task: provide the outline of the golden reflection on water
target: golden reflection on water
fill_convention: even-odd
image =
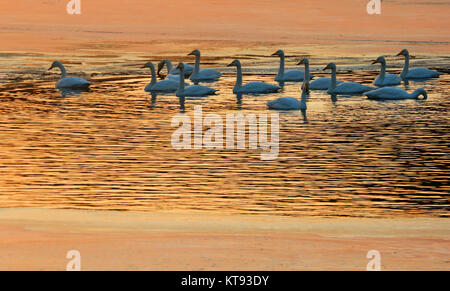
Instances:
[[[362,96],[332,98],[324,92],[316,91],[309,94],[306,121],[300,112],[280,112],[280,152],[277,161],[260,161],[260,150],[174,150],[171,145],[171,118],[181,111],[176,96],[160,95],[152,104],[151,97],[142,90],[148,82],[148,72],[135,69],[142,62],[136,59],[134,64],[122,64],[130,70],[105,76],[100,74],[122,61],[117,58],[111,65],[100,61],[97,67],[81,68],[86,73],[92,74],[94,83],[90,93],[63,97],[54,87],[54,75],[43,74],[32,61],[29,66],[37,68],[26,72],[36,81],[20,80],[3,85],[0,94],[0,207],[31,207],[139,211],[210,211],[226,214],[235,213],[301,216],[348,216],[371,217],[406,216],[448,216],[449,206],[449,99],[450,77],[446,74],[439,79],[420,84],[411,83],[407,91],[423,86],[430,92],[426,101],[413,100],[389,102],[371,101]],[[202,104],[204,114],[217,113],[224,118],[228,112],[267,113],[265,102],[281,96],[299,96],[298,84],[287,84],[282,93],[260,96],[244,96],[240,105],[231,91],[235,79],[233,70],[227,70],[223,78],[210,86],[220,89],[220,95],[186,100],[186,114],[192,115],[194,105]],[[247,67],[244,82],[260,80],[273,83],[273,75],[260,73],[273,73],[277,60],[249,56],[244,62]],[[341,80],[369,83],[376,77],[376,72],[358,71],[338,74]],[[204,59],[212,67],[222,67],[229,59]],[[359,64],[362,60],[352,60],[351,65]]]

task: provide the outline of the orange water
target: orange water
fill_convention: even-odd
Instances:
[[[220,90],[220,95],[186,100],[186,114],[192,115],[194,105],[202,105],[204,114],[217,113],[224,118],[227,113],[267,113],[265,102],[281,96],[299,96],[298,84],[287,84],[282,93],[256,97],[246,96],[239,104],[231,91],[235,80],[234,71],[224,66],[237,57],[242,61],[246,74],[243,80],[272,82],[279,60],[267,57],[278,48],[286,49],[288,67],[293,68],[299,56],[309,56],[314,74],[325,76],[321,70],[330,60],[338,63],[340,80],[370,84],[377,75],[378,66],[370,66],[370,60],[379,55],[387,55],[390,72],[399,74],[403,60],[392,56],[406,46],[416,57],[411,64],[448,70],[449,54],[449,1],[384,1],[382,16],[368,16],[365,11],[366,1],[320,1],[261,1],[228,1],[226,5],[213,1],[126,1],[83,1],[82,16],[68,16],[65,12],[66,1],[18,1],[2,3],[0,36],[3,46],[0,50],[0,207],[30,207],[116,210],[234,213],[304,216],[349,216],[372,217],[411,216],[449,216],[449,106],[450,78],[448,74],[424,83],[411,83],[406,90],[424,87],[430,95],[426,101],[373,102],[362,96],[332,98],[324,92],[311,92],[305,118],[300,112],[280,113],[280,154],[276,161],[260,161],[260,150],[174,150],[171,145],[171,118],[181,111],[176,96],[159,96],[154,100],[142,90],[149,81],[148,72],[139,68],[146,62],[169,58],[173,61],[193,62],[186,54],[195,47],[201,49],[203,66],[218,68],[225,73],[221,81],[209,85]],[[68,72],[94,81],[91,92],[65,98],[54,87],[58,72],[45,72],[55,58],[67,65]]]

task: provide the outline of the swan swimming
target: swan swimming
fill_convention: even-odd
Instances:
[[[307,92],[309,91],[308,84],[304,82],[304,86],[302,86],[302,93],[301,100],[296,99],[298,98],[290,97],[283,97],[267,102],[266,104],[270,109],[281,110],[307,110],[306,101]]]
[[[161,77],[162,79],[162,75],[160,73],[164,66],[165,64],[167,67],[168,75],[163,78],[168,79],[170,79],[178,81],[179,79],[179,74],[180,72],[178,68],[174,68],[170,60],[166,59],[165,59],[158,63],[157,75]],[[189,77],[192,74],[194,67],[188,64],[185,64],[185,77]]]
[[[201,55],[199,50],[195,50],[188,54],[189,55],[195,55],[196,58],[195,63],[194,69],[190,77],[190,80],[195,83],[193,84],[197,84],[200,82],[209,82],[218,80],[221,77],[222,73],[221,73],[215,69],[204,69],[200,70],[200,59]]]
[[[372,91],[366,92],[364,95],[368,97],[369,99],[382,100],[392,100],[415,99],[419,99],[419,96],[423,96],[423,99],[427,99],[427,92],[422,88],[420,88],[416,90],[412,93],[410,94],[403,90],[403,89],[396,87],[383,87],[385,88],[380,88]]]
[[[376,60],[371,63],[373,64],[380,63],[381,65],[381,71],[378,77],[374,80],[374,85],[378,87],[393,86],[399,85],[401,82],[401,78],[398,76],[394,74],[386,74],[386,62],[385,57],[381,56],[376,59]]]
[[[297,70],[291,70],[285,71],[285,55],[283,50],[278,50],[278,51],[272,54],[272,56],[279,56],[280,58],[280,65],[278,73],[276,77],[275,76],[275,81],[280,82],[299,82],[303,81],[305,77],[305,73],[303,71]],[[311,75],[310,77],[311,79],[315,76]]]
[[[235,66],[237,71],[237,76],[236,83],[233,89],[233,94],[260,94],[271,93],[279,91],[281,88],[280,86],[269,84],[262,82],[252,82],[242,85],[242,68],[241,64],[239,60],[235,60],[227,66]]]
[[[145,91],[150,92],[174,92],[178,89],[179,83],[178,81],[167,79],[169,80],[164,80],[157,82],[157,80],[155,70],[153,63],[149,62],[142,67],[145,68],[150,68],[152,76],[151,81],[145,88]]]
[[[54,61],[51,66],[48,70],[50,70],[56,67],[58,67],[61,71],[61,76],[60,80],[56,82],[56,87],[60,89],[88,89],[91,84],[90,82],[85,80],[85,79],[78,77],[67,77],[66,74],[66,70],[62,63],[58,61]]]
[[[331,69],[332,71],[331,85],[327,92],[330,94],[350,94],[348,95],[357,94],[361,94],[368,91],[374,90],[375,88],[358,83],[352,82],[344,82],[338,85],[337,84],[336,77],[336,73],[337,69],[335,63],[329,63],[323,70]]]
[[[400,76],[403,79],[422,79],[437,78],[441,75],[443,74],[443,73],[421,67],[417,67],[412,69],[409,69],[409,63],[410,57],[408,49],[404,49],[399,53],[396,55],[398,56],[402,55],[405,56],[405,62],[403,70]]]
[[[183,63],[179,63],[177,66],[181,73],[180,74],[178,90],[176,92],[176,96],[179,97],[198,97],[210,95],[214,95],[218,90],[206,86],[200,85],[192,85],[185,88],[184,65]]]
[[[306,77],[303,82],[302,87],[303,88],[305,83],[308,87],[308,90],[328,90],[330,86],[331,82],[331,78],[322,78],[316,79],[310,82],[310,78],[307,77],[310,76],[309,60],[307,58],[303,58],[297,65],[305,64],[305,73]],[[337,85],[338,84],[342,83],[342,81],[336,81]]]

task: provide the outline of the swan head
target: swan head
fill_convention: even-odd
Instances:
[[[403,49],[402,51],[397,54],[397,56],[403,55],[404,56],[409,56],[409,53],[407,49]]]
[[[240,61],[239,60],[235,60],[231,62],[231,63],[227,65],[227,67],[236,66],[236,67],[240,66]]]
[[[336,69],[336,64],[334,63],[330,63],[322,70],[326,71],[324,70],[330,69],[335,71]]]
[[[190,53],[187,55],[191,55],[200,56],[200,52],[197,48],[196,50],[194,50]]]
[[[277,51],[270,56],[281,56],[279,57],[284,56],[284,51],[283,50],[279,50]]]
[[[423,98],[423,99],[427,99],[427,91],[426,93],[425,89],[421,88],[419,88],[415,90],[415,93],[418,94],[417,97],[418,100],[420,95],[421,96],[422,94]]]
[[[159,75],[161,70],[163,69],[165,64],[166,64],[167,60],[163,60],[159,62],[158,65],[157,70],[157,74]]]
[[[305,65],[309,64],[309,60],[307,58],[303,58],[299,61],[300,62],[296,64],[298,65],[305,64]]]
[[[382,64],[385,64],[386,62],[385,58],[382,56],[379,57],[375,60],[371,63],[373,64],[380,63]]]
[[[62,66],[62,63],[58,61],[54,61],[48,70],[50,70],[56,67],[58,67]]]
[[[181,71],[185,70],[184,69],[184,63],[180,62],[181,63],[177,63],[179,64],[175,67]]]
[[[141,68],[152,68],[153,67],[154,69],[154,65],[150,62],[148,62]]]

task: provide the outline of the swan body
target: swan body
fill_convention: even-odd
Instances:
[[[218,90],[206,86],[200,85],[192,85],[185,88],[184,65],[183,63],[179,63],[177,67],[178,68],[180,69],[180,76],[178,89],[176,92],[176,96],[181,97],[198,97],[210,95],[214,95]]]
[[[275,81],[280,82],[301,82],[304,80],[305,76],[305,72],[298,70],[291,70],[285,71],[285,55],[283,50],[279,50],[273,54],[271,55],[274,56],[279,56],[280,58],[280,65],[278,73],[276,77],[275,76]],[[310,79],[314,77],[314,75],[310,75]]]
[[[308,87],[308,90],[328,90],[331,84],[331,78],[321,78],[310,81],[310,77],[309,79],[310,73],[309,61],[307,58],[303,58],[297,65],[305,64],[305,75],[307,76],[303,81],[302,89],[303,87],[304,89],[305,83]],[[337,85],[338,84],[342,83],[342,81],[336,81]]]
[[[227,66],[235,66],[237,70],[237,78],[236,83],[233,89],[233,94],[262,94],[271,93],[279,91],[281,87],[276,85],[264,83],[265,82],[252,82],[242,85],[242,68],[241,64],[239,60],[235,60]]]
[[[374,85],[378,87],[393,86],[399,85],[401,82],[401,78],[398,76],[394,74],[386,74],[386,61],[384,57],[380,55],[372,64],[380,63],[381,65],[381,71],[379,75],[374,82]]]
[[[166,92],[170,93],[171,92],[175,92],[178,88],[179,84],[180,83],[174,80],[164,80],[157,82],[156,76],[155,69],[154,65],[150,62],[149,62],[145,64],[143,68],[150,68],[152,76],[151,82],[145,87],[145,91],[150,92],[162,92],[160,93]]]
[[[432,70],[426,68],[420,67],[409,69],[409,65],[410,57],[409,52],[407,49],[403,49],[397,56],[401,55],[405,56],[405,64],[402,72],[400,76],[403,79],[421,79],[438,78],[440,75],[444,74],[443,73]]]
[[[159,76],[161,76],[160,71],[164,68],[165,64],[167,67],[168,75],[164,78],[178,81],[179,79],[180,70],[176,67],[174,68],[170,60],[166,59],[165,59],[158,63],[158,67],[157,74]],[[185,77],[187,77],[191,75],[193,71],[194,67],[190,65],[186,64],[185,65]]]
[[[60,89],[88,89],[91,84],[90,82],[82,78],[78,77],[67,77],[66,69],[65,68],[62,64],[62,63],[58,61],[54,61],[51,66],[48,70],[50,70],[56,67],[58,67],[61,71],[61,78],[56,83],[56,87]]]
[[[331,85],[327,92],[330,94],[334,94],[338,95],[341,94],[346,95],[346,94],[350,95],[355,94],[361,94],[375,89],[375,88],[358,83],[352,82],[344,82],[338,85],[337,86],[336,75],[336,70],[337,72],[336,65],[333,63],[329,63],[324,69],[324,70],[329,69],[333,70],[332,71]]]
[[[200,52],[199,50],[195,50],[188,54],[189,55],[195,55],[196,58],[194,68],[192,73],[190,77],[190,80],[196,84],[200,82],[209,82],[218,80],[221,76],[223,74],[218,71],[219,70],[211,69],[204,69],[200,70]]]
[[[308,85],[304,85],[303,88],[302,93],[301,100],[296,99],[298,98],[290,97],[283,97],[267,102],[266,104],[270,109],[281,110],[305,110],[307,109],[306,102],[306,96],[308,89],[309,91]]]
[[[419,99],[419,96],[423,96],[424,99],[426,99],[427,95],[426,91],[422,88],[420,88],[416,90],[412,93],[410,94],[403,90],[403,89],[396,87],[386,87],[382,88],[367,92],[363,95],[366,95],[369,99],[384,100],[392,100],[415,99]]]

